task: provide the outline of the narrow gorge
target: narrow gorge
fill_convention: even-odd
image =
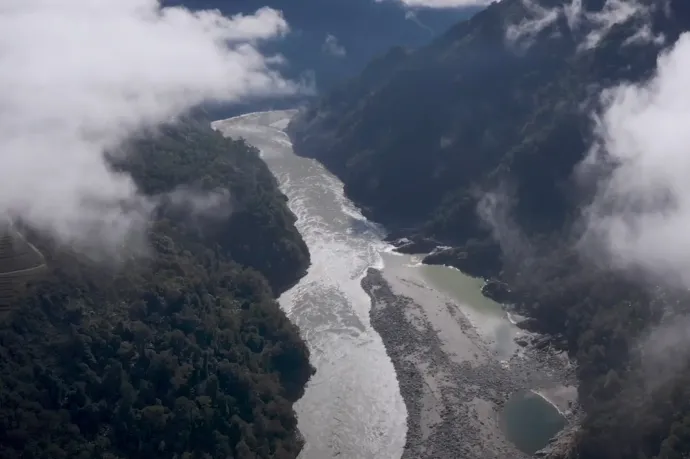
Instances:
[[[366,219],[343,193],[343,184],[315,160],[296,156],[284,130],[295,111],[258,112],[214,122],[212,127],[230,138],[242,138],[255,147],[276,177],[297,219],[296,225],[310,249],[312,264],[307,274],[299,283],[279,298],[281,305],[307,341],[316,371],[296,409],[305,444],[301,459],[340,457],[368,459],[487,457],[497,459],[525,457],[543,447],[566,422],[559,409],[568,417],[576,395],[572,368],[564,354],[531,354],[516,344],[515,338],[524,333],[512,323],[503,307],[482,295],[483,282],[446,267],[421,265],[419,256],[397,254],[385,240],[385,229]],[[534,390],[551,399],[555,405],[530,391]]]

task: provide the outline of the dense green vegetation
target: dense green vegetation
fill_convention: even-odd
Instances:
[[[224,139],[203,123],[190,121],[164,128],[156,136],[139,139],[129,147],[133,152],[117,166],[131,171],[142,191],[153,196],[182,186],[199,190],[227,189],[230,193],[233,213],[191,218],[172,205],[161,208],[149,232],[151,254],[146,258],[137,258],[117,267],[93,263],[37,234],[34,238],[47,259],[49,274],[31,287],[10,318],[0,325],[0,455],[3,459],[118,458],[295,458],[302,447],[292,403],[299,398],[312,372],[305,343],[274,300],[274,295],[298,280],[310,261],[307,249],[293,225],[294,219],[268,170],[253,149],[243,143]]]
[[[653,73],[660,46],[654,43],[623,45],[641,24],[632,21],[614,26],[604,40],[592,50],[577,50],[586,31],[573,32],[563,18],[542,31],[528,50],[509,46],[505,39],[507,24],[516,24],[529,15],[520,0],[503,0],[448,31],[425,48],[408,52],[397,48],[371,65],[360,78],[350,80],[305,110],[289,127],[298,153],[320,159],[345,182],[346,192],[372,217],[387,224],[396,236],[430,238],[455,248],[426,259],[431,262],[452,264],[472,274],[500,278],[512,286],[511,300],[532,318],[535,330],[550,335],[554,345],[566,347],[578,362],[580,401],[586,415],[573,455],[585,459],[681,458],[690,455],[689,363],[686,352],[679,355],[672,377],[651,383],[637,345],[647,329],[662,320],[662,311],[674,310],[687,299],[687,295],[653,289],[636,278],[587,262],[573,247],[580,207],[587,199],[587,191],[571,181],[573,169],[587,151],[591,129],[590,113],[599,90],[620,81],[640,81]],[[477,209],[481,198],[496,190],[509,190],[508,214],[494,214],[521,232],[501,247]],[[651,16],[652,31],[664,33],[669,44],[690,27],[690,4],[683,0],[669,1],[670,15],[658,8]],[[604,0],[583,1],[589,11],[601,10]],[[539,2],[549,6],[571,3],[560,0]]]

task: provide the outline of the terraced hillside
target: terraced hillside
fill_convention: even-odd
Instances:
[[[10,225],[6,225],[0,229],[0,317],[4,316],[11,310],[14,300],[30,280],[40,274],[46,266],[43,255]]]

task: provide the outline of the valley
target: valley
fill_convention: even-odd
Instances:
[[[284,130],[295,111],[259,112],[214,122],[213,127],[231,138],[242,138],[259,149],[262,158],[276,176],[311,253],[312,264],[305,278],[278,299],[291,320],[299,326],[308,344],[316,371],[296,407],[300,429],[306,442],[300,458],[315,459],[338,456],[367,459],[480,457],[485,458],[526,457],[545,445],[568,421],[577,421],[572,410],[577,397],[573,369],[566,356],[522,350],[513,339],[524,333],[512,324],[504,308],[481,295],[482,282],[447,267],[421,265],[421,257],[398,254],[385,241],[385,228],[367,220],[343,194],[343,185],[316,161],[295,156]],[[520,402],[521,392],[534,390],[546,395],[553,403],[538,396]],[[512,411],[506,419],[502,407],[512,399]]]

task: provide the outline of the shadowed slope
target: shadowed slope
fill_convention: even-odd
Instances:
[[[0,228],[0,317],[9,312],[16,297],[31,279],[43,271],[45,264],[43,255],[9,224]]]

